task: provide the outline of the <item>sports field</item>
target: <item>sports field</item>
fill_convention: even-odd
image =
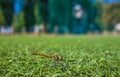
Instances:
[[[120,77],[120,36],[97,36],[73,35],[59,35],[57,36],[53,35],[31,36],[21,35],[17,35],[5,36],[1,35],[0,38],[0,77]],[[53,59],[36,55],[32,55],[33,52],[37,52],[47,54],[57,55],[62,57],[64,59],[61,61],[54,61]]]

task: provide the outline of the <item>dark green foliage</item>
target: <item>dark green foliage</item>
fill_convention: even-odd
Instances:
[[[105,5],[104,10],[103,8],[102,20],[104,25],[107,26],[108,26],[109,29],[112,30],[114,29],[114,25],[115,25],[120,22],[120,3],[111,3],[113,4],[109,4]]]
[[[49,11],[50,19],[51,23],[54,23],[58,25],[66,25],[68,22],[68,16],[70,12],[69,10],[70,6],[69,7],[70,0],[63,0],[59,1],[55,0],[50,0],[49,3]],[[53,21],[52,22],[52,20],[53,20]]]

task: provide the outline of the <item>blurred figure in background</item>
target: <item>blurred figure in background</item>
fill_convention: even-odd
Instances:
[[[72,18],[71,22],[72,22],[71,28],[71,32],[77,34],[83,34],[87,32],[89,30],[94,30],[94,26],[95,14],[95,10],[90,9],[92,8],[91,4],[89,0],[83,0],[85,1],[81,0],[71,0],[73,1],[72,8],[73,6],[72,11]]]
[[[2,33],[8,34],[12,32],[12,27],[11,26],[13,18],[13,5],[12,0],[2,0],[0,1],[1,7],[5,21],[5,25],[6,26],[2,27],[2,31],[1,29]]]
[[[25,0],[24,13],[25,27],[26,32],[33,32],[34,30],[35,21],[34,8],[34,0]]]
[[[77,2],[77,0],[76,1],[75,3],[74,1],[73,9],[73,13],[72,11],[73,17],[72,23],[73,29],[72,27],[72,32],[77,34],[81,33],[85,33],[86,32],[87,24],[87,19],[88,15],[87,17],[87,11],[86,13],[84,9],[83,11],[83,7]]]

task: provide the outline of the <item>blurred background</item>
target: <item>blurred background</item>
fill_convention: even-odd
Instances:
[[[103,34],[101,33],[108,34],[110,33],[115,34],[120,34],[120,0],[0,0],[0,33],[3,34],[23,33],[33,33],[37,34],[46,33],[65,34],[98,34]]]

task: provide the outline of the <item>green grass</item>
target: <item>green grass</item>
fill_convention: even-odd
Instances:
[[[27,36],[21,35],[23,36],[16,35],[14,36],[0,36],[0,77],[120,77],[120,37],[118,36],[113,36],[115,37],[109,36],[62,36]],[[33,53],[34,51],[44,53],[51,54],[55,54],[59,55],[63,57],[63,61],[57,62],[56,62],[51,59],[43,57],[32,55],[32,51]]]

